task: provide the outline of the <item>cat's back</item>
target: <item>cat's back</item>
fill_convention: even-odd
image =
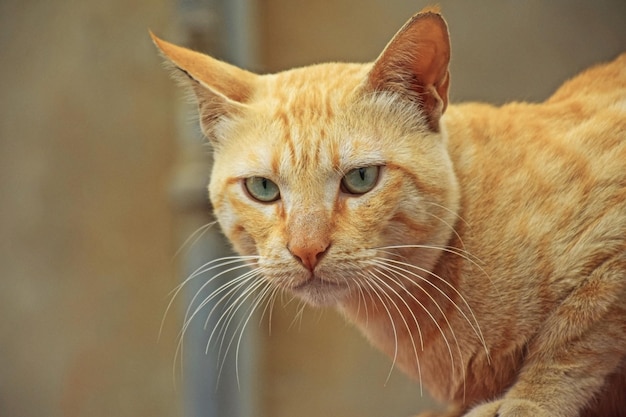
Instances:
[[[565,83],[559,88],[546,103],[554,103],[565,102],[568,100],[587,99],[587,104],[592,107],[603,106],[603,105],[614,106],[626,111],[626,53],[623,53],[611,62],[597,65],[588,69]]]
[[[449,138],[449,147],[463,195],[463,218],[472,225],[475,236],[466,238],[465,243],[472,246],[472,252],[488,262],[509,259],[497,273],[525,276],[531,271],[539,276],[565,277],[578,266],[590,265],[610,252],[621,253],[626,246],[626,53],[611,62],[590,68],[563,84],[549,99],[542,103],[512,103],[499,107],[473,103],[450,107],[445,123]]]
[[[623,180],[626,169],[626,52],[611,62],[594,66],[567,81],[545,102],[536,106],[531,116],[540,121],[545,118],[542,128],[546,131],[546,136],[538,135],[541,141],[557,143],[578,153],[593,169],[598,178],[609,177],[624,185]]]
[[[626,157],[623,152],[626,141],[626,52],[611,62],[597,65],[585,71],[566,82],[544,103],[537,107],[537,117],[541,117],[543,112],[546,116],[546,121],[557,130],[547,128],[553,136],[563,135],[572,147],[580,146],[581,152],[586,152],[588,157],[604,159],[603,155],[609,154],[614,155],[618,148],[622,149],[621,156]],[[606,156],[617,164],[616,168],[625,171],[624,159]]]
[[[509,369],[511,352],[527,352],[529,340],[540,340],[548,346],[560,337],[561,325],[572,319],[580,329],[584,318],[586,326],[610,329],[623,329],[626,323],[626,159],[626,53],[611,62],[590,68],[565,83],[544,103],[512,103],[499,107],[475,103],[451,106],[443,119],[448,136],[448,146],[461,191],[461,247],[483,262],[484,270],[479,271],[467,262],[461,268],[459,290],[473,306],[482,326],[489,329],[486,342],[492,347],[492,365],[483,367],[480,375],[487,375],[490,369]],[[578,309],[576,315],[568,315],[568,306],[585,307]],[[623,393],[624,385],[615,384],[615,392]]]
[[[594,66],[584,71],[562,84],[551,97],[542,103],[533,103],[515,102],[499,107],[478,103],[470,103],[452,106],[446,117],[446,124],[454,131],[463,130],[474,139],[482,142],[486,138],[497,139],[504,134],[507,140],[514,142],[518,139],[527,142],[529,136],[545,143],[566,136],[571,136],[570,131],[584,125],[593,129],[606,129],[614,132],[613,136],[618,135],[625,136],[624,127],[626,123],[626,52],[612,61]],[[602,139],[602,134],[595,135],[595,140]]]
[[[594,66],[565,82],[549,99],[542,103],[515,102],[498,107],[477,103],[471,103],[451,106],[444,120],[450,139],[450,149],[460,174],[477,169],[484,173],[487,166],[499,167],[501,176],[510,170],[543,170],[544,177],[556,185],[563,179],[564,166],[574,167],[580,164],[595,166],[591,171],[601,176],[614,170],[626,173],[626,85],[626,52],[611,62]],[[589,170],[578,170],[581,175]],[[549,172],[552,167],[558,172]]]

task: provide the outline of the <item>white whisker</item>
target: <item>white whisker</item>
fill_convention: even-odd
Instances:
[[[249,271],[234,280],[227,282],[219,287],[200,303],[190,315],[189,313],[195,300],[200,292],[206,287],[207,283],[204,284],[195,294],[187,309],[187,313],[185,315],[183,326],[179,334],[179,342],[176,349],[175,358],[182,350],[184,337],[188,328],[195,317],[209,302],[230,287],[234,287],[229,290],[224,296],[217,301],[211,310],[207,318],[207,322],[215,310],[230,294],[238,290],[241,286],[246,284],[249,280],[254,279],[255,271]],[[228,271],[223,271],[222,275]],[[217,277],[217,276],[210,278],[213,279]]]
[[[231,256],[227,257],[219,258],[210,261],[202,265],[195,270],[182,282],[175,287],[170,293],[171,297],[162,318],[159,330],[159,338],[162,333],[163,327],[168,313],[178,295],[185,285],[194,279],[209,271],[235,263],[242,262],[248,262],[259,259],[258,256]],[[216,277],[212,277],[206,284],[213,281]],[[217,262],[221,262],[223,263],[215,264]],[[195,300],[195,297],[190,304]],[[204,284],[202,288],[206,287]],[[215,265],[208,266],[212,264]],[[187,311],[188,314],[189,309]]]
[[[298,331],[300,331],[301,330],[302,320],[303,313],[306,306],[306,305],[303,301],[298,299],[298,304],[296,308],[296,313],[292,319],[289,326],[288,325],[288,330],[292,329],[295,325],[296,323],[300,323],[298,325]],[[293,298],[289,301],[293,300]]]
[[[412,331],[402,312],[397,304],[387,292],[383,290],[383,292],[396,309],[407,330],[408,335],[410,339],[417,365],[420,386],[420,390],[423,396],[422,387],[422,378],[420,361]],[[372,272],[371,277],[376,278],[377,282],[383,285],[401,301],[407,309],[414,321],[417,329],[420,341],[421,350],[424,351],[424,343],[421,328],[417,319],[414,313],[404,298],[400,296],[398,292],[385,281]],[[392,282],[399,283],[383,271],[377,269],[376,272],[391,280]]]
[[[365,313],[365,327],[369,326],[369,317],[368,304],[362,287],[355,283],[354,287],[355,286],[357,290],[357,301],[358,303],[356,316],[360,316],[361,306],[363,306]],[[346,282],[351,293],[353,292],[351,284],[351,280],[348,277],[343,280]]]
[[[438,207],[446,211],[454,216],[461,221],[468,227],[470,227],[469,223],[461,216],[456,212],[443,205],[436,203],[432,201],[425,201],[425,203]]]
[[[239,370],[239,357],[240,347],[244,332],[247,325],[249,321],[260,304],[266,297],[269,292],[274,290],[272,286],[268,281],[264,281],[266,285],[263,289],[255,299],[253,307],[250,310],[248,317],[241,328],[236,347],[235,358],[235,363],[237,382],[238,387],[240,386],[239,375],[238,368]],[[220,371],[221,374],[221,368]]]
[[[181,376],[184,368],[183,357],[182,353],[184,345],[184,336],[191,322],[191,318],[209,301],[206,301],[193,313],[190,319],[189,313],[193,304],[201,292],[213,281],[226,273],[236,269],[246,267],[247,263],[220,273],[213,276],[199,288],[190,302],[186,312],[184,322],[178,336],[178,342],[176,347],[174,356],[173,379],[176,380],[176,359],[180,353],[180,362]],[[222,267],[229,264],[240,262],[245,262],[259,257],[226,257],[224,258],[218,258],[204,264],[198,268],[186,279],[173,290],[173,294],[168,304],[166,311],[162,320],[160,330],[162,330],[166,316],[174,301],[184,286],[197,277],[204,273],[216,268]],[[212,264],[216,265],[208,267]]]
[[[173,257],[174,259],[188,246],[190,247],[197,243],[208,230],[217,223],[217,221],[213,221],[201,226],[197,229],[186,239],[175,253]]]
[[[432,213],[425,213],[438,220],[442,223],[449,228],[459,241],[462,247],[465,247],[464,243],[461,237],[453,225],[449,224],[448,222],[443,219]]]
[[[471,307],[463,295],[451,284],[437,274],[420,267],[404,262],[397,261],[392,259],[379,258],[379,260],[384,260],[387,266],[416,278],[429,285],[446,298],[456,309],[459,313],[466,321],[478,338],[483,346],[488,357],[489,357],[489,352],[481,329],[478,321]],[[453,291],[461,300],[466,307],[473,320],[473,323],[463,309],[447,295],[444,291],[429,280],[419,274],[409,270],[405,269],[405,267],[412,268],[420,272],[425,273],[435,278]]]
[[[440,333],[448,350],[451,363],[452,378],[455,374],[455,363],[450,344],[441,326],[437,320],[427,308],[404,285],[395,278],[385,275],[393,282],[399,285],[404,289],[411,299],[419,305],[430,318]],[[462,362],[462,356],[459,343],[455,333],[447,317],[441,307],[431,295],[420,285],[411,280],[410,280],[415,286],[431,300],[447,324],[449,329],[456,344],[460,359]],[[373,262],[378,268],[382,268],[396,274],[400,273],[403,277],[408,279],[399,268],[394,268],[393,265],[387,265],[384,258],[380,258],[373,261]],[[465,382],[465,376],[463,370],[463,379]]]
[[[397,245],[384,247],[381,249],[399,249],[408,248],[427,249],[440,250],[454,254],[466,260],[481,270],[490,282],[499,297],[501,297],[500,293],[487,272],[477,263],[482,261],[474,257],[476,261],[470,258],[471,254],[467,251],[456,248],[446,247],[419,245]],[[436,278],[455,292],[463,302],[468,309],[475,323],[476,327],[470,323],[470,325],[481,341],[489,360],[489,354],[482,331],[473,311],[466,300],[460,292],[446,280],[434,273],[425,269],[409,263],[397,261],[390,259],[386,259],[394,263],[416,269],[422,272],[424,272]],[[463,311],[455,304],[460,313],[468,320]],[[418,275],[415,275],[423,280],[424,278]],[[441,291],[437,286],[436,288]]]
[[[190,301],[184,317],[185,321],[188,321],[190,311],[196,300],[203,290],[215,280],[218,278],[236,270],[249,267],[248,263],[229,268],[218,273],[202,284]],[[234,285],[259,270],[258,268],[245,273],[239,277],[223,284],[201,303],[194,313],[195,314],[198,310],[202,308],[220,292],[222,287],[226,287]],[[222,264],[218,266],[225,266]]]
[[[190,301],[184,317],[183,327],[179,333],[179,342],[176,349],[175,357],[181,352],[183,344],[184,336],[194,317],[212,300],[227,289],[233,286],[235,287],[234,291],[242,285],[243,285],[255,274],[257,270],[249,271],[237,278],[221,285],[216,289],[196,307],[190,315],[191,309],[199,295],[210,283],[221,276],[234,270],[249,266],[246,264],[231,268],[221,272],[213,276],[198,289]],[[210,316],[215,309],[228,295],[228,292],[227,295],[221,298],[213,308],[208,316]]]
[[[380,301],[383,307],[386,311],[389,318],[393,333],[394,337],[394,352],[392,361],[392,365],[388,374],[385,384],[389,381],[397,360],[399,347],[398,344],[398,336],[397,331],[393,317],[390,311],[386,305],[382,298],[378,292],[375,287],[385,294],[375,281],[371,280],[368,276],[363,274],[362,275],[365,279],[364,283],[367,285]]]
[[[438,250],[450,253],[458,256],[466,260],[471,263],[475,266],[489,279],[491,278],[488,274],[480,264],[484,262],[476,257],[468,251],[452,246],[428,245],[412,244],[406,244],[404,245],[395,245],[385,246],[375,249],[379,250],[392,249],[423,249]]]
[[[279,286],[270,286],[271,292],[267,299],[266,303],[259,320],[259,325],[261,325],[262,321],[265,316],[266,312],[268,312],[268,334],[271,335],[272,329],[272,314],[274,306],[275,301],[277,297],[277,292],[281,291]]]
[[[244,291],[234,302],[229,305],[230,312],[225,312],[223,316],[227,315],[228,319],[222,324],[222,330],[219,330],[222,334],[217,357],[222,359],[218,374],[218,380],[219,380],[229,351],[236,336],[239,329],[239,336],[237,342],[235,354],[235,366],[237,383],[239,388],[239,356],[240,344],[245,328],[266,291],[267,288],[270,284],[266,281],[261,279],[256,282],[244,290]],[[261,290],[256,296],[233,331],[222,356],[222,353],[227,331],[232,321],[241,307],[246,304],[246,300],[254,294],[257,290],[265,285],[264,290]],[[206,353],[208,353],[208,349],[211,337],[207,343]],[[230,307],[237,306],[234,308]]]
[[[255,293],[257,289],[264,285],[268,285],[267,282],[262,279],[261,280],[258,275],[249,278],[246,283],[252,281],[253,283],[242,290],[243,285],[240,285],[232,289],[223,298],[228,297],[225,303],[227,306],[216,323],[214,328],[211,333],[206,345],[205,353],[208,353],[209,347],[215,333],[219,327],[219,330],[216,336],[216,340],[220,339],[218,354],[218,362],[221,354],[227,331],[232,321],[235,317],[238,311],[244,306],[247,299]],[[207,317],[207,321],[205,323],[205,328],[208,323],[209,317]],[[233,301],[236,294],[237,296]]]

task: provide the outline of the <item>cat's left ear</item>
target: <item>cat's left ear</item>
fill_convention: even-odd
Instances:
[[[448,102],[450,45],[447,26],[441,15],[435,11],[427,11],[416,14],[405,24],[389,43],[375,62],[368,76],[366,88],[373,91],[387,91],[401,94],[415,102],[420,106],[427,121],[428,127],[433,131],[439,131],[439,121],[447,106]]]

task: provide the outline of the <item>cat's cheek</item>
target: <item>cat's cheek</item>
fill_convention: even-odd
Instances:
[[[258,253],[255,241],[245,229],[244,227],[240,226],[236,227],[228,237],[232,243],[234,248],[239,254],[244,255],[257,255]]]
[[[346,202],[342,220],[338,225],[341,226],[341,230],[335,230],[336,235],[341,236],[347,247],[369,248],[385,244],[387,230],[386,230],[396,208],[398,198],[387,191],[386,187],[376,191],[370,195],[366,195],[358,198],[349,198]]]
[[[253,238],[246,228],[245,223],[240,217],[236,215],[234,211],[230,208],[223,209],[223,206],[221,210],[215,209],[214,214],[223,233],[228,239],[236,252],[242,255],[256,255],[257,253],[256,244]]]
[[[226,191],[221,194],[219,199],[220,205],[214,205],[214,212],[223,232],[231,242],[238,253],[244,255],[258,255],[258,249],[259,245],[266,241],[274,225],[275,211],[272,205],[267,205],[251,203],[248,197],[243,195],[238,187],[226,187]],[[215,201],[213,193],[210,200]]]

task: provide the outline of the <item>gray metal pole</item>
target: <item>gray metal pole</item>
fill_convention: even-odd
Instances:
[[[238,369],[235,369],[235,347],[231,346],[227,355],[218,357],[220,339],[213,341],[207,350],[207,343],[211,333],[228,305],[216,305],[219,297],[206,304],[190,323],[183,340],[182,363],[185,417],[258,417],[258,398],[255,386],[256,353],[258,349],[258,327],[254,318],[245,331],[239,352]],[[202,50],[234,64],[247,68],[253,68],[257,65],[256,24],[255,0],[179,0],[178,5],[181,21],[182,43],[197,50]],[[181,150],[181,160],[172,185],[172,199],[179,213],[179,239],[180,243],[204,225],[213,221],[207,195],[207,187],[211,163],[209,149],[195,122],[195,107],[181,104],[179,130]],[[200,266],[211,260],[231,254],[228,244],[215,225],[204,233],[179,255],[181,266],[181,279],[188,277]],[[184,315],[188,308],[191,312],[221,284],[239,274],[229,274],[201,290],[202,285],[220,270],[214,270],[199,277],[186,284],[179,304]],[[226,344],[241,321],[247,317],[247,309],[243,307],[232,321],[226,334]],[[209,321],[205,323],[208,314],[215,306],[215,311]],[[239,335],[235,333],[235,344]]]

